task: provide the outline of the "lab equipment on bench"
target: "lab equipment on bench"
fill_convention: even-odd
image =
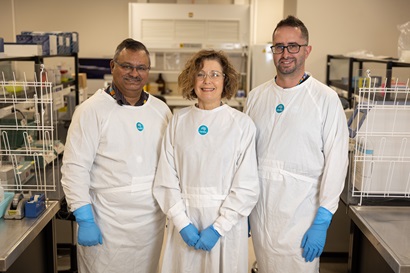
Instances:
[[[363,198],[410,198],[410,96],[409,79],[405,87],[392,84],[388,89],[384,84],[377,88],[372,83],[369,69],[367,79],[371,83],[359,89],[359,94],[356,98],[356,108],[349,121],[349,129],[350,137],[354,146],[352,154],[352,164],[349,176],[352,197],[358,197],[358,203],[362,204]]]
[[[42,213],[45,209],[45,195],[43,194],[38,194],[40,195],[35,195],[30,197],[25,204],[25,216],[29,218],[35,218]]]
[[[13,198],[14,194],[15,193],[9,192],[4,192],[4,196],[3,200],[0,203],[0,218],[3,218],[4,215],[9,206],[9,205]]]
[[[5,213],[4,218],[5,219],[14,219],[19,220],[25,217],[25,204],[27,201],[23,193],[15,193],[11,202],[8,208]]]

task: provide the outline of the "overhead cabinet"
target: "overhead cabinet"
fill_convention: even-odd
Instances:
[[[141,41],[151,48],[180,48],[180,44],[187,44],[198,43],[205,47],[228,47],[234,44],[245,45],[249,45],[249,5],[195,4],[159,4],[129,3],[129,31],[130,37]]]

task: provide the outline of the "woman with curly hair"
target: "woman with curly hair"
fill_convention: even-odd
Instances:
[[[197,99],[197,104],[182,109],[175,113],[165,133],[153,191],[155,197],[169,220],[166,243],[163,257],[162,272],[196,272],[244,273],[248,271],[248,230],[247,217],[256,203],[259,195],[259,188],[255,148],[255,135],[256,129],[250,118],[243,113],[223,103],[222,98],[231,98],[237,90],[239,75],[222,51],[208,50],[201,50],[191,58],[178,78],[178,83],[184,97],[191,100]]]

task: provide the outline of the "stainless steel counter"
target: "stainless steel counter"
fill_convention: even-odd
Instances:
[[[57,201],[48,201],[44,212],[36,218],[28,218],[26,217],[20,220],[8,220],[0,219],[0,272],[7,271],[12,264],[16,261],[23,252],[39,234],[54,217],[60,208],[60,203]]]
[[[395,273],[410,273],[410,207],[384,206],[349,206],[348,214],[354,223],[360,230]]]

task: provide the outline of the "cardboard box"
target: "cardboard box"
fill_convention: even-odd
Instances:
[[[80,73],[78,74],[79,88],[83,88],[83,89],[87,88],[87,74],[85,73]],[[74,79],[75,75],[75,74],[73,74],[72,76]]]

